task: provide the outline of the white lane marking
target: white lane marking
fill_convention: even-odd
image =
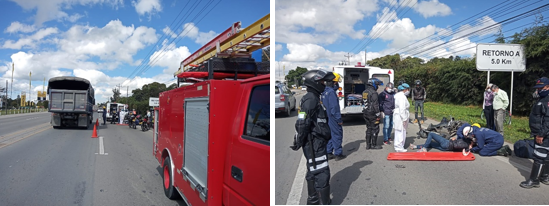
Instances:
[[[104,149],[103,138],[101,135],[99,138],[99,154],[102,155],[106,155],[106,153],[104,153]]]
[[[527,172],[530,172],[530,168],[527,167],[517,162],[515,162],[509,159],[508,157],[494,156],[494,158],[508,164],[516,167]]]
[[[302,157],[297,170],[291,189],[287,200],[286,205],[299,205],[302,193],[306,172],[306,161],[304,156],[302,154],[301,158]]]

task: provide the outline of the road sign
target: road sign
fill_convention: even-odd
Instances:
[[[526,63],[525,55],[523,45],[517,44],[477,44],[476,55],[476,64],[477,70],[482,71],[493,71],[510,72],[512,71],[517,72],[521,72],[525,71]]]
[[[149,100],[149,106],[159,106],[159,98],[150,97]]]

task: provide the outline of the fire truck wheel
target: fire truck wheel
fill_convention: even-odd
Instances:
[[[173,185],[172,180],[172,173],[171,162],[169,157],[166,157],[165,161],[164,159],[163,170],[163,186],[165,194],[169,199],[178,199],[178,194]]]

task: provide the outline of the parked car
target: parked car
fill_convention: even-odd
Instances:
[[[306,86],[302,86],[301,89],[302,91],[306,91],[307,87]]]
[[[293,92],[289,89],[288,89],[286,85],[282,84],[276,84],[275,87],[275,112],[278,113],[282,113],[286,116],[290,116],[291,112],[295,110],[296,109],[296,105],[295,92]]]

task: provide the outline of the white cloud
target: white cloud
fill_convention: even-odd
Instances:
[[[180,66],[180,62],[191,54],[189,50],[186,46],[182,46],[175,48],[175,44],[172,43],[172,44],[167,47],[169,49],[155,51],[151,56],[149,62],[153,63],[154,61],[154,65],[157,66],[165,67],[172,71],[171,73],[175,72]]]
[[[17,21],[16,21],[14,22],[13,22],[6,28],[4,32],[7,33],[14,33],[21,32],[25,33],[34,32],[36,29],[37,28],[33,25],[29,25],[23,24]]]
[[[137,3],[136,1],[132,1],[132,6],[134,6],[136,11],[139,15],[145,15],[146,13],[153,14],[153,13],[162,11],[162,7],[160,3],[160,0],[137,0]]]
[[[169,35],[167,36],[171,36],[171,38],[175,38],[177,37],[177,33],[176,35],[167,25],[163,30],[164,34]]]
[[[123,0],[43,0],[39,1],[25,0],[11,0],[13,1],[26,10],[32,11],[36,9],[35,21],[35,25],[41,25],[45,22],[56,19],[69,17],[63,10],[70,10],[73,5],[80,5],[87,6],[85,5],[106,4],[111,5],[114,9],[118,9],[118,5],[123,5]],[[72,21],[78,17],[73,14]],[[67,20],[71,20],[70,16]]]
[[[56,28],[49,27],[49,28],[42,29],[38,31],[34,34],[29,36],[19,38],[17,42],[10,40],[5,41],[1,48],[16,49],[20,49],[23,47],[27,46],[33,48],[37,47],[41,42],[39,41],[50,35],[58,33],[58,29]]]
[[[365,30],[355,30],[354,25],[359,21],[363,20],[364,17],[372,15],[378,8],[377,1],[373,0],[347,0],[349,1],[337,0],[333,1],[327,0],[320,1],[314,0],[297,1],[289,0],[278,0],[276,3],[276,9],[277,13],[276,18],[277,29],[276,36],[277,42],[288,43],[313,43],[330,44],[345,36],[355,39],[359,39],[364,37]]]
[[[431,1],[424,1],[418,2],[415,7],[414,5],[414,10],[419,13],[425,18],[437,16],[446,16],[451,14],[452,12],[450,8],[450,7],[443,3],[441,3],[437,0],[433,0]],[[415,1],[417,0],[412,0]],[[414,4],[409,4],[412,5]]]
[[[408,45],[413,42],[422,39],[435,33],[436,27],[432,25],[428,25],[424,27],[416,29],[410,18],[404,18],[396,21],[378,23],[374,25],[370,33],[370,35],[378,34],[376,35],[379,39],[392,41],[389,45],[390,48],[401,48]]]
[[[281,44],[276,44],[275,47],[275,51],[281,51],[283,48]]]
[[[207,43],[217,36],[217,33],[213,31],[208,31],[210,32],[199,32],[198,36],[196,37],[195,41],[197,44],[201,44],[203,45]]]
[[[178,34],[180,34],[179,37],[182,38],[187,37],[194,40],[197,44],[203,45],[207,43],[217,36],[218,35],[217,33],[213,31],[205,32],[200,32],[198,27],[193,23],[187,23],[182,27],[182,31]],[[163,30],[164,33],[171,36],[173,38],[177,37],[177,34],[172,31],[169,27],[165,27]]]
[[[120,20],[112,20],[102,28],[76,25],[70,28],[64,35],[64,39],[59,40],[59,46],[62,51],[82,55],[97,56],[103,60],[121,61],[128,63],[132,63],[133,57],[136,53],[147,45],[154,43],[158,40],[154,29],[142,26],[135,28],[133,26],[124,26]]]

